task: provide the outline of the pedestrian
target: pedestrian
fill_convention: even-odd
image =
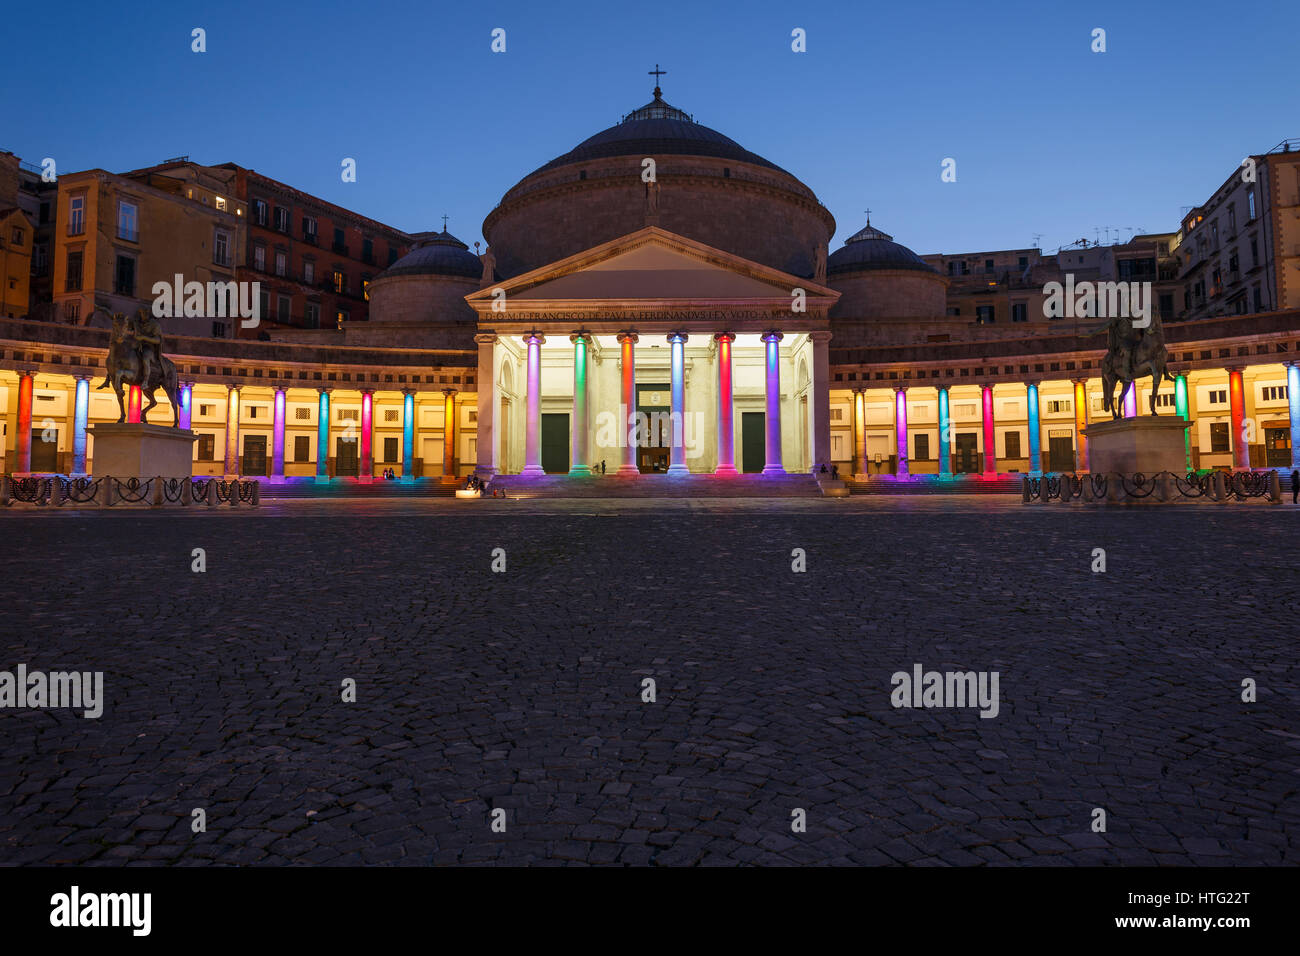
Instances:
[[[1293,504],[1300,503],[1300,470],[1293,470],[1291,477],[1291,487],[1293,498]]]
[[[602,476],[606,474],[606,460],[602,459],[600,466],[600,472]]]

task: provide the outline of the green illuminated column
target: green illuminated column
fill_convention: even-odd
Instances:
[[[572,423],[571,458],[570,476],[589,476],[591,472],[588,460],[588,403],[587,384],[589,336],[585,333],[579,332],[569,336],[574,345],[574,389]]]
[[[1185,421],[1190,422],[1187,393],[1187,380],[1185,375],[1177,374],[1175,381],[1175,392],[1176,412]],[[1185,455],[1186,472],[1191,473],[1193,469],[1190,442],[1190,427],[1184,433]]]

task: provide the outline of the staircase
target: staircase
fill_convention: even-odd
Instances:
[[[263,477],[260,481],[260,496],[263,500],[276,499],[382,498],[429,497],[452,497],[460,484],[443,484],[440,478],[419,478],[408,481],[375,479],[371,482],[363,483],[354,478],[335,478],[318,484],[314,478],[288,478],[282,483],[273,484]]]
[[[875,475],[867,477],[865,481],[845,480],[852,494],[912,495],[967,494],[1021,494],[1023,475],[1008,473],[989,478],[979,475],[965,474],[942,478],[935,475],[923,475],[900,478],[890,475]]]
[[[582,477],[551,475],[541,477],[499,476],[491,483],[491,490],[503,489],[509,498],[728,498],[779,497],[821,497],[823,491],[811,474],[764,475],[746,474],[729,477],[710,475],[669,476],[661,474],[644,474],[637,477],[621,478],[613,475]]]

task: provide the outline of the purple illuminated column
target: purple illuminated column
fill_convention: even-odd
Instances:
[[[192,423],[192,393],[193,383],[181,383],[179,391],[178,427],[185,430],[191,429]]]
[[[1138,387],[1135,380],[1124,394],[1123,405],[1123,418],[1133,418],[1137,417],[1137,391]]]
[[[671,346],[671,404],[670,427],[671,431],[669,475],[685,475],[690,473],[685,461],[684,435],[685,431],[684,386],[684,345],[688,339],[687,334],[678,332],[666,336]]]
[[[1292,469],[1300,469],[1300,365],[1293,363],[1287,363],[1288,400],[1289,408],[1289,423],[1291,446]]]
[[[778,331],[772,331],[763,335],[762,340],[765,344],[766,413],[765,417],[766,433],[764,474],[785,474],[782,462],[780,363],[779,344],[784,335]]]
[[[905,386],[895,386],[895,423],[897,447],[897,458],[896,475],[900,477],[906,477],[910,475],[908,454],[909,442],[907,420],[907,390]]]
[[[983,438],[984,450],[984,464],[983,473],[985,477],[993,477],[997,475],[996,458],[996,449],[993,392],[993,386],[989,384],[981,385]]]
[[[545,473],[540,464],[540,347],[545,338],[538,333],[532,333],[523,340],[527,343],[527,406],[525,464],[520,476],[541,476]]]
[[[636,332],[627,331],[617,335],[621,348],[621,369],[622,383],[620,413],[623,419],[621,424],[623,445],[622,461],[616,474],[621,477],[637,477],[640,473],[637,461],[640,431],[637,427],[635,375],[635,344],[640,340]]]
[[[73,458],[71,476],[86,476],[86,460],[89,377],[78,375],[76,379],[74,405]]]
[[[272,473],[269,480],[274,483],[281,483],[284,479],[284,462],[286,393],[285,388],[277,388],[274,392],[274,410],[273,450]]]
[[[734,417],[733,402],[732,357],[731,352],[736,336],[728,331],[714,335],[718,345],[717,361],[718,365],[718,433],[717,464],[715,474],[725,476],[733,476],[737,474],[734,462]]]
[[[360,449],[360,470],[359,475],[361,481],[371,481],[373,477],[372,443],[373,437],[373,390],[362,390]]]

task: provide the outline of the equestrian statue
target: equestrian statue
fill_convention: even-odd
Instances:
[[[1089,337],[1105,330],[1108,336],[1108,349],[1101,366],[1104,409],[1115,419],[1123,417],[1123,405],[1129,389],[1134,388],[1136,379],[1149,374],[1152,380],[1150,399],[1150,413],[1157,416],[1156,399],[1157,391],[1164,380],[1175,381],[1175,377],[1168,369],[1168,352],[1165,344],[1162,325],[1158,316],[1151,313],[1148,326],[1135,328],[1132,318],[1127,316],[1111,316],[1107,322],[1080,334]],[[1116,384],[1122,385],[1118,398],[1114,397]]]
[[[127,318],[121,313],[112,313],[112,330],[108,355],[106,360],[107,378],[97,389],[106,388],[111,384],[116,394],[120,407],[119,423],[125,422],[127,407],[123,386],[138,386],[148,398],[148,404],[141,409],[140,423],[147,423],[147,413],[159,403],[154,392],[162,387],[174,410],[179,410],[178,379],[175,365],[161,353],[162,333],[158,320],[146,309],[141,307],[133,318]],[[179,415],[175,426],[179,427]]]

